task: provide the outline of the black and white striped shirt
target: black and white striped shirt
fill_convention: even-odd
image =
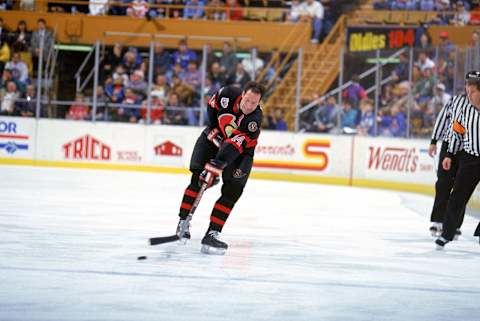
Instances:
[[[454,112],[448,131],[448,139],[449,145],[448,150],[448,154],[453,155],[463,148],[466,153],[477,156],[480,156],[480,111],[475,108],[469,101],[467,95],[460,95],[455,97],[460,97],[456,102],[457,107],[454,107]]]
[[[444,106],[440,111],[437,117],[433,130],[431,138],[431,144],[435,144],[439,141],[446,141],[448,142],[453,116],[459,109],[458,107],[464,106],[465,100],[469,101],[466,95],[458,95],[451,98]]]

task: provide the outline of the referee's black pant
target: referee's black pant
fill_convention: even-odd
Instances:
[[[480,180],[480,157],[475,156],[462,151],[458,153],[458,168],[454,183],[452,192],[448,200],[447,209],[443,225],[443,230],[442,237],[449,241],[453,240],[458,223],[462,212]]]
[[[439,156],[439,161],[437,169],[437,180],[435,186],[435,195],[434,204],[432,209],[430,221],[439,223],[444,221],[447,208],[448,201],[454,184],[455,178],[458,168],[458,158],[456,154],[452,159],[451,168],[447,171],[443,169],[442,162],[445,157],[447,153],[448,143],[446,142],[442,142],[441,148]],[[465,208],[463,208],[459,220],[457,228],[458,228],[462,225],[465,211]]]

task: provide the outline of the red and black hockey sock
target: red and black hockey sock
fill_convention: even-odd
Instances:
[[[179,215],[181,219],[185,219],[188,215],[197,196],[200,189],[200,187],[196,184],[190,184],[185,190],[180,208],[179,213]]]
[[[209,231],[213,230],[221,232],[224,225],[227,220],[230,213],[235,203],[227,199],[222,195],[215,204],[211,214],[210,219]]]

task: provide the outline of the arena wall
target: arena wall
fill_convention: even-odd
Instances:
[[[176,173],[188,173],[189,158],[196,140],[202,128],[196,127],[168,126],[148,126],[135,124],[78,122],[73,121],[8,117],[0,117],[0,165],[19,165],[65,167]],[[281,180],[400,190],[428,194],[433,194],[434,189],[436,161],[428,156],[427,149],[429,144],[429,140],[358,137],[263,131],[257,147],[252,178]],[[474,204],[478,203],[480,195],[477,190],[474,196]]]

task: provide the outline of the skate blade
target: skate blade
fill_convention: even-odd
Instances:
[[[206,245],[202,245],[201,250],[202,253],[212,255],[223,255],[226,253],[226,249],[220,248],[216,248]]]
[[[438,251],[440,251],[444,250],[444,246],[437,244],[436,243],[436,248],[434,248]]]

